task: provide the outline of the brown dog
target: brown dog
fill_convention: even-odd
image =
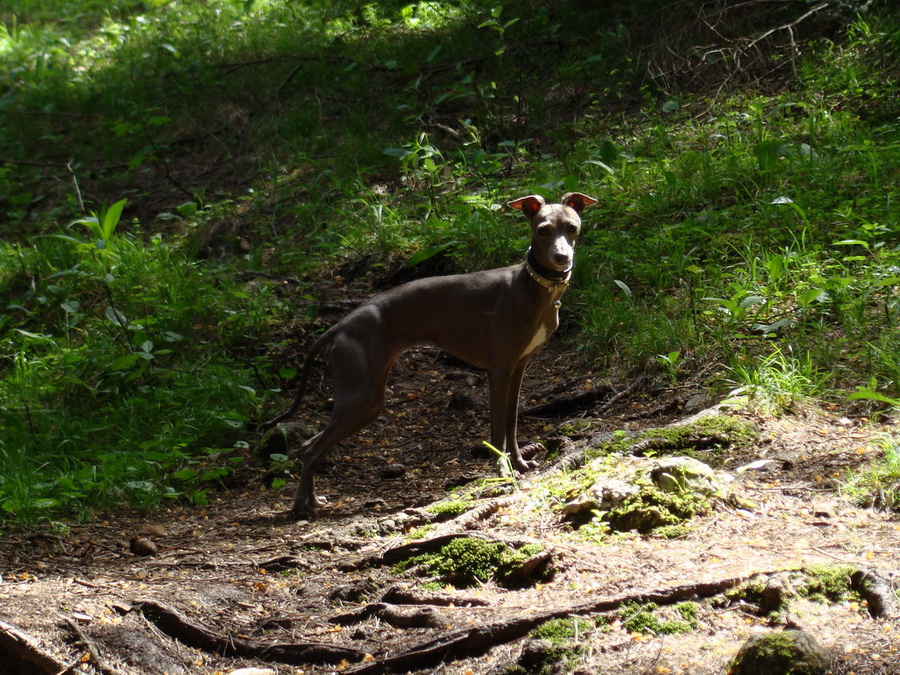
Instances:
[[[315,496],[315,476],[322,459],[333,447],[374,420],[385,406],[385,386],[392,364],[403,351],[415,345],[433,345],[477,367],[487,369],[489,383],[491,444],[509,457],[513,469],[523,472],[534,465],[522,458],[516,439],[518,400],[525,366],[558,326],[559,301],[567,287],[574,259],[574,246],[581,230],[581,210],[597,201],[580,193],[567,193],[558,204],[547,204],[541,196],[530,195],[508,203],[529,218],[532,232],[531,245],[524,262],[508,267],[466,274],[420,279],[378,295],[352,312],[318,338],[309,351],[302,370],[300,387],[291,408],[260,426],[266,429],[291,416],[298,408],[307,383],[312,359],[329,346],[328,364],[334,380],[334,409],[325,429],[301,446],[302,468],[292,512],[297,518],[313,519],[323,500]]]

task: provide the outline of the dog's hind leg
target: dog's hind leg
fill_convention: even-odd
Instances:
[[[365,346],[352,340],[342,341],[338,338],[328,358],[334,378],[334,407],[330,418],[324,430],[306,442],[301,448],[302,467],[292,512],[295,517],[311,520],[315,518],[316,507],[322,505],[325,500],[317,497],[315,493],[315,479],[318,468],[331,449],[373,421],[385,407],[385,388],[387,377],[394,359],[390,359],[378,369],[376,369]]]

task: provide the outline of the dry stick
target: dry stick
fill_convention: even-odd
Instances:
[[[85,214],[84,202],[76,174],[72,166],[74,159],[71,159],[67,162],[66,167],[71,174],[80,212]]]
[[[121,672],[108,664],[102,657],[93,643],[73,620],[69,618],[64,618],[65,622],[78,638],[80,642],[87,650],[91,661],[100,672],[106,675],[121,675]]]

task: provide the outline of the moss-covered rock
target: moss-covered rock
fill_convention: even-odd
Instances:
[[[700,461],[690,457],[672,457],[653,460],[649,474],[654,485],[664,492],[677,493],[689,493],[699,496],[711,496],[724,493],[724,484],[712,468]]]
[[[582,523],[597,518],[607,522],[612,529],[623,531],[633,530],[644,533],[663,527],[679,526],[694,516],[711,511],[713,497],[724,496],[726,489],[724,483],[711,468],[696,459],[685,457],[656,459],[629,458],[615,465],[603,460],[595,460],[584,471],[603,472],[593,484],[569,501],[563,508],[563,513]]]
[[[674,493],[663,491],[654,486],[645,486],[637,493],[627,499],[619,506],[611,510],[606,516],[611,528],[620,531],[635,531],[646,534],[659,527],[677,525],[699,514],[708,512],[710,505],[708,500],[688,492]]]
[[[808,632],[796,630],[787,630],[753,637],[746,642],[731,663],[728,675],[824,675],[830,671],[830,658],[828,654]]]

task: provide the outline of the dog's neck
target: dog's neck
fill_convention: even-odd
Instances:
[[[571,277],[572,265],[563,271],[552,270],[541,265],[536,261],[530,247],[525,258],[525,268],[531,278],[540,285],[549,290],[554,290],[567,287]]]

